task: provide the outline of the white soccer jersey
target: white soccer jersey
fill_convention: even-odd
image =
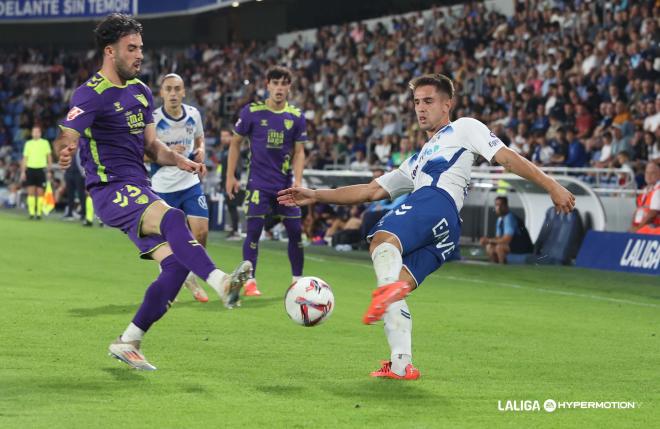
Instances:
[[[160,107],[154,111],[153,116],[158,138],[169,147],[180,145],[184,146],[183,156],[189,157],[193,151],[195,138],[204,136],[202,120],[199,111],[194,107],[182,104],[183,114],[181,118],[172,118]],[[199,183],[198,176],[182,170],[175,166],[162,166],[152,163],[152,188],[157,192],[169,193],[187,189]]]
[[[498,150],[505,146],[501,140],[482,123],[475,119],[466,117],[451,122],[437,132],[422,148],[419,153],[412,156],[402,163],[398,169],[384,175],[377,179],[377,183],[389,193],[393,199],[405,193],[412,192],[426,186],[436,186],[446,191],[454,199],[457,209],[461,210],[471,178],[471,168],[477,156],[481,155],[490,162]]]

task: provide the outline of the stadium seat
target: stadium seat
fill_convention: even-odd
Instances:
[[[544,224],[536,241],[534,254],[531,262],[539,264],[570,264],[572,260],[576,257],[584,236],[585,232],[581,217],[577,209],[568,214],[557,214],[554,207],[550,207],[546,212]]]

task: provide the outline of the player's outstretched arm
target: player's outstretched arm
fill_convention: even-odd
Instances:
[[[389,198],[389,194],[374,180],[368,184],[352,185],[333,189],[313,190],[301,187],[295,187],[286,189],[278,192],[278,203],[287,206],[301,206],[316,203],[328,203],[346,205],[350,205],[370,201],[374,201]]]
[[[54,151],[58,158],[60,167],[63,169],[67,169],[71,164],[78,146],[79,138],[79,133],[73,129],[62,127],[60,134],[53,143]]]
[[[175,166],[182,170],[190,172],[196,173],[203,177],[206,173],[206,168],[204,164],[199,163],[192,161],[173,150],[169,148],[157,138],[154,124],[150,124],[145,127],[145,154],[156,163],[163,166]]]
[[[557,211],[563,213],[569,213],[575,206],[575,196],[551,177],[546,174],[532,163],[507,147],[503,147],[495,153],[494,159],[509,171],[535,183],[543,188],[549,193]]]

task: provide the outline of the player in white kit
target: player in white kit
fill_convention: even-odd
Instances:
[[[472,118],[460,118],[453,122],[449,119],[454,93],[453,82],[443,74],[419,76],[410,82],[419,127],[426,132],[429,139],[419,152],[403,162],[399,168],[369,183],[325,190],[314,190],[298,187],[280,191],[278,199],[280,204],[297,206],[315,203],[355,204],[410,194],[402,204],[382,218],[369,233],[371,255],[378,284],[372,295],[372,302],[363,319],[364,324],[371,324],[383,318],[385,332],[391,351],[390,360],[382,362],[381,368],[370,374],[375,377],[413,380],[420,377],[420,371],[412,365],[412,347],[411,342],[412,318],[405,297],[445,262],[457,256],[461,224],[459,214],[470,183],[472,165],[479,154],[489,161],[494,160],[510,171],[539,185],[547,191],[558,211],[569,212],[574,208],[575,198],[570,192],[527,160],[505,146],[499,138],[482,123]]]
[[[184,156],[203,164],[205,157],[204,134],[201,116],[197,108],[182,103],[185,93],[183,78],[174,73],[169,73],[161,81],[160,94],[164,104],[153,112],[158,139]],[[191,231],[198,243],[205,247],[208,235],[208,209],[206,200],[198,175],[192,175],[175,167],[161,166],[152,162],[151,174],[152,188],[167,204],[184,212]],[[208,302],[208,296],[202,287],[197,283],[195,276],[191,271],[184,284],[199,302]]]

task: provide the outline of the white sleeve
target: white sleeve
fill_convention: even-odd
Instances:
[[[375,180],[381,187],[387,191],[392,199],[410,192],[414,190],[414,182],[411,173],[412,166],[416,163],[417,155],[413,155],[403,162],[399,168],[383,175]]]
[[[204,133],[202,119],[199,110],[195,109],[194,111],[196,124],[194,136],[196,138],[200,137],[204,137]]]
[[[462,132],[462,139],[467,149],[482,156],[490,163],[496,153],[503,147],[505,147],[504,143],[483,123],[473,118],[462,118],[456,122],[460,122],[459,132]]]

